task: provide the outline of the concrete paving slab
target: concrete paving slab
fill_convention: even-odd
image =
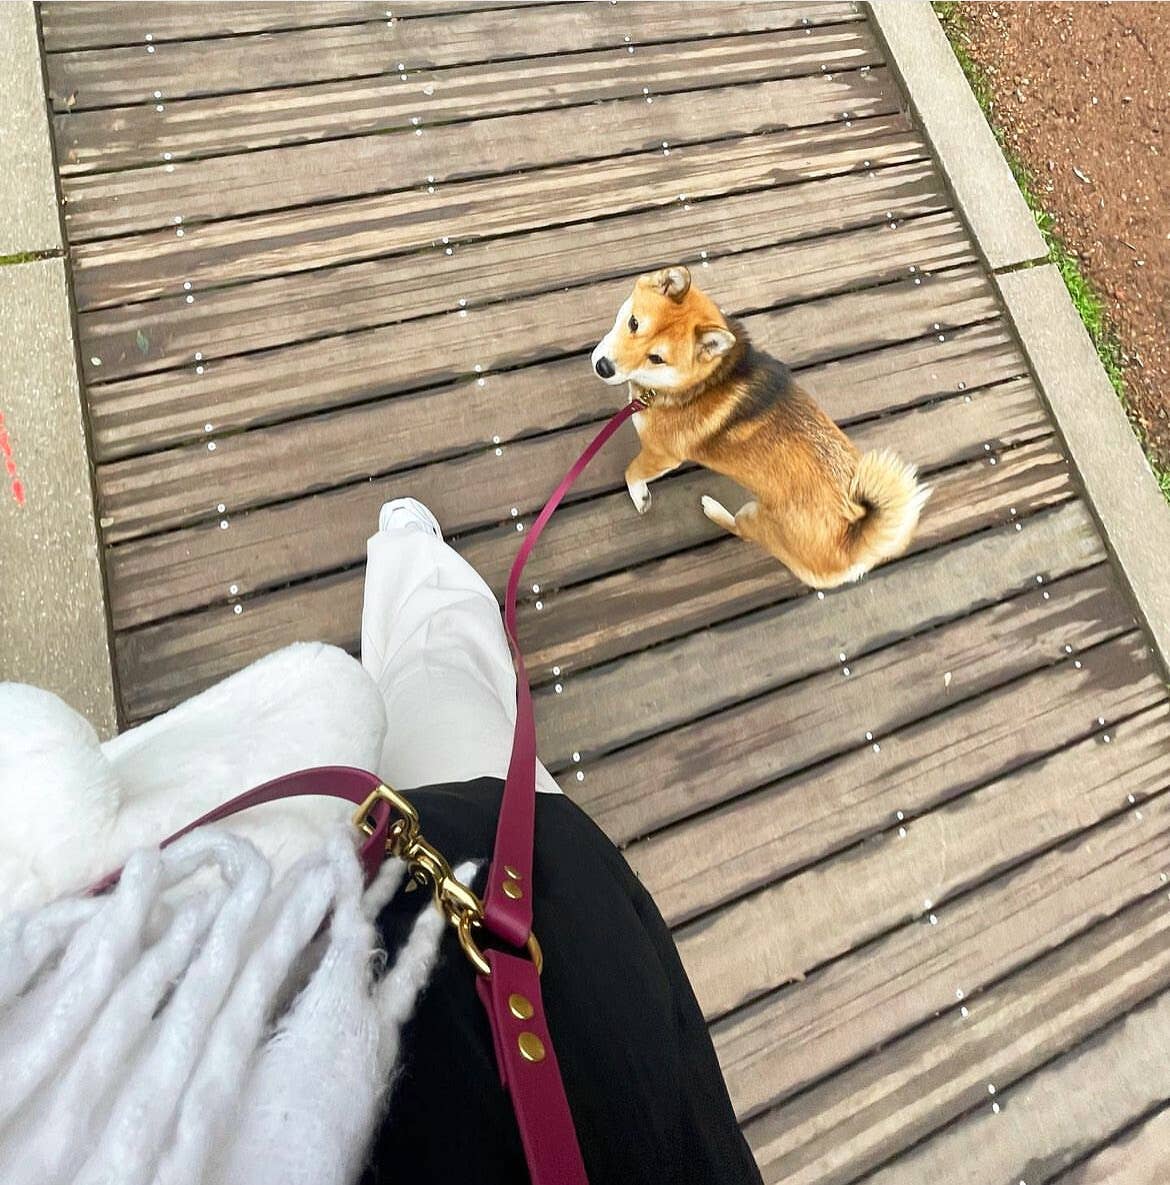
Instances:
[[[1088,503],[1100,525],[1104,539],[1132,593],[1166,671],[1170,672],[1170,511],[1124,411],[1098,359],[1092,343],[1074,307],[1057,268],[1050,264],[994,277],[1051,414],[1087,494]]]
[[[117,720],[103,582],[64,260],[49,259],[0,267],[0,519],[0,680],[28,681],[57,693],[93,723],[104,738],[116,732]]]
[[[875,0],[870,6],[878,31],[887,48],[887,60],[901,78],[912,107],[932,145],[960,211],[974,233],[978,248],[993,271],[1048,258],[1046,246],[928,0]]]
[[[63,246],[57,199],[48,114],[42,76],[40,50],[35,14],[31,0],[11,0],[0,4],[0,57],[4,78],[0,88],[0,256],[59,251]]]

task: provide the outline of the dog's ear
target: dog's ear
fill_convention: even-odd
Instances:
[[[698,361],[709,361],[726,355],[736,343],[736,336],[726,327],[710,325],[697,328],[695,338],[696,357]]]
[[[684,266],[679,265],[662,269],[650,274],[644,278],[648,285],[654,288],[661,294],[677,302],[681,302],[691,286],[691,276],[689,270]]]

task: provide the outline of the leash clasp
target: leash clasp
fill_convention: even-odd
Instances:
[[[418,811],[406,797],[387,785],[380,783],[354,812],[352,820],[355,826],[367,836],[373,834],[375,826],[370,816],[378,802],[385,801],[396,816],[387,832],[386,853],[404,861],[413,880],[422,887],[431,886],[435,905],[456,930],[462,950],[480,976],[491,977],[491,967],[475,940],[474,930],[483,927],[485,907],[478,895],[455,876],[450,864],[440,851],[422,835]],[[534,933],[529,932],[527,948],[539,975],[543,965],[543,954]]]

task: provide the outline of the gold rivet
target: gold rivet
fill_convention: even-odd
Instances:
[[[504,894],[515,901],[523,897],[523,892],[520,886],[513,880],[509,879],[504,881],[502,886]]]
[[[509,1010],[515,1018],[522,1020],[530,1019],[534,1013],[533,1005],[526,997],[518,993],[509,995],[508,1004]]]
[[[522,880],[523,878],[521,874],[511,865],[505,865],[505,871],[506,875],[514,880]]]
[[[520,1034],[518,1038],[518,1044],[521,1055],[525,1060],[535,1063],[542,1061],[546,1055],[545,1048],[540,1038],[534,1032],[526,1031]]]

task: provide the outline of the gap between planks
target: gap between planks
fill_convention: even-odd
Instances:
[[[860,24],[639,46],[636,56],[610,50],[415,72],[404,79],[397,73],[232,95],[77,111],[53,117],[61,175],[111,171],[176,161],[393,131],[490,117],[572,107],[640,95],[656,100],[663,94],[705,89],[716,75],[725,86],[880,65],[882,58],[871,30]]]
[[[1166,745],[1167,704],[1153,680],[1147,682],[1158,703],[1114,726],[1111,746],[1095,735],[906,825],[904,838],[892,828],[847,861],[830,861],[819,878],[826,893],[834,890],[844,874],[874,872],[891,849],[901,852],[901,867],[891,854],[872,888],[875,914],[870,922],[855,898],[868,887],[857,879],[841,886],[840,919],[819,936],[799,934],[806,974],[718,1021],[712,1035],[740,1114],[749,1115],[804,1090],[942,1011],[977,1010],[980,991],[1157,886],[1167,856]],[[964,845],[948,851],[957,863],[949,870],[940,849],[924,847],[965,834]],[[1076,802],[1080,776],[1067,770],[1085,764],[1086,801]],[[793,923],[791,919],[763,939],[771,947]],[[734,978],[745,959],[733,950],[729,972]],[[769,902],[799,894],[780,885]],[[1137,828],[1127,790],[1139,800]],[[762,927],[769,911],[758,909],[755,919]],[[794,924],[811,925],[816,911]]]
[[[1124,596],[1103,566],[1074,574],[1053,586],[1057,599],[1013,598],[874,652],[858,674],[845,681],[832,669],[668,733],[621,761],[631,783],[671,794],[684,818],[625,848],[627,858],[671,925],[679,925],[887,828],[894,818],[903,823],[1028,760],[1085,736],[1089,720],[1068,711],[1077,698],[1093,698],[1108,721],[1133,710],[1131,689],[1148,675],[1137,634],[1113,641],[1132,627]],[[705,874],[703,854],[726,870],[716,881]],[[574,796],[592,814],[588,779]],[[699,754],[708,753],[709,785],[703,785]]]
[[[107,552],[110,604],[117,628],[221,599],[230,584],[237,585],[235,595],[249,594],[297,577],[350,566],[364,557],[364,543],[383,498],[408,492],[431,506],[456,539],[477,528],[493,529],[488,555],[479,548],[468,557],[494,583],[501,553],[515,548],[515,533],[594,431],[587,425],[504,449],[511,473],[523,475],[522,484],[502,492],[495,449],[456,461],[436,463],[371,485],[357,486],[237,518],[227,529],[199,527],[122,545]],[[940,382],[961,372],[975,380],[975,361],[960,357],[948,377],[948,357],[933,343],[895,348],[828,365],[802,378],[826,379],[822,404],[839,422],[848,425],[893,412],[907,411],[937,394]],[[1037,405],[1029,383],[1021,379],[1003,388],[973,389],[955,397],[962,405],[953,411],[971,424],[965,433],[982,434],[987,454],[1033,434]],[[595,462],[577,493],[578,502],[620,488],[629,447],[614,446]],[[564,508],[550,529],[548,542],[534,562],[533,575],[540,582],[561,584],[574,577],[547,570],[548,558],[563,551],[557,541],[580,527],[576,500]],[[979,379],[999,383],[1022,367],[1014,351],[1001,354],[996,346],[979,356]],[[622,540],[634,541],[650,556],[663,529],[660,515],[623,527]],[[581,559],[595,575],[598,555],[615,541],[582,539]],[[908,451],[913,458],[925,460],[916,441]],[[328,530],[306,535],[314,523],[328,524]],[[284,540],[279,551],[265,545],[265,540]],[[1003,419],[984,423],[994,409]],[[352,507],[344,517],[337,507]]]
[[[142,47],[148,31],[154,43],[241,35],[384,21],[391,12],[399,19],[508,8],[519,8],[551,0],[397,0],[387,11],[387,0],[310,3],[303,0],[282,3],[275,0],[236,0],[231,4],[186,3],[182,0],[126,5],[124,0],[84,0],[76,4],[65,0],[52,0],[41,5],[41,25],[46,53],[60,53],[72,50]]]
[[[190,304],[185,294],[82,312],[79,319],[84,377],[90,385],[181,366],[193,367],[196,352],[209,367],[224,358],[437,315],[604,282],[654,268],[665,259],[702,269],[704,260],[804,241],[892,221],[900,223],[949,208],[944,188],[930,162],[919,161],[689,202],[690,198],[658,210],[616,214],[602,220],[476,240],[448,258],[442,251],[424,250],[392,263],[384,258],[196,291]]]
[[[686,4],[632,2],[623,5],[617,21],[612,6],[601,4],[550,5],[531,9],[472,11],[462,15],[417,21],[380,20],[349,27],[339,26],[223,38],[150,42],[119,48],[52,53],[47,56],[49,95],[55,112],[149,103],[160,89],[164,101],[383,75],[390,69],[409,75],[421,69],[496,61],[521,63],[525,58],[609,48],[625,54],[627,35],[641,44],[711,36],[716,31],[754,32],[798,27],[803,19],[820,24],[860,20],[858,12],[843,4],[726,3],[720,6],[720,30],[712,29],[711,15]],[[501,47],[523,47],[524,52],[500,53]]]
[[[424,199],[429,177],[436,184],[572,162],[603,160],[662,144],[663,155],[675,146],[833,122],[852,124],[852,119],[894,114],[900,110],[897,86],[884,67],[835,75],[815,75],[663,96],[655,103],[652,130],[641,95],[578,108],[499,117],[427,128],[421,137],[405,132],[359,136],[348,140],[153,165],[120,173],[63,177],[66,231],[72,244],[168,227],[186,237],[187,225],[332,202],[338,199],[419,189]]]
[[[581,752],[586,775],[599,757],[836,665],[841,650],[849,657],[840,667],[843,678],[865,667],[866,655],[892,642],[1018,593],[1037,579],[1048,581],[1097,562],[1104,552],[1082,504],[1067,501],[1036,513],[1022,533],[986,530],[875,570],[863,585],[822,601],[810,595],[756,611],[726,623],[672,640],[565,681],[561,695],[546,686],[535,694],[542,756],[551,769],[565,768],[572,752]],[[638,687],[639,712],[629,713],[627,689]],[[799,647],[785,641],[799,637]]]
[[[1162,1098],[1145,1113],[1109,1134],[1106,1142],[1088,1154],[1070,1170],[1056,1178],[1056,1185],[1164,1185],[1165,1151],[1170,1145],[1170,1105]],[[1150,975],[1149,982],[1158,983],[1156,976]]]
[[[349,198],[322,205],[188,227],[181,238],[171,229],[70,247],[78,307],[83,310],[160,296],[194,294],[206,288],[437,248],[444,235],[451,241],[452,258],[469,242],[643,210],[670,208],[682,191],[693,200],[769,188],[782,189],[794,183],[862,169],[922,160],[929,152],[906,114],[818,126],[670,148],[669,156],[659,147],[611,159],[485,178],[391,194]]]
[[[990,1180],[1016,1180],[1023,1176],[1043,1185],[1131,1121],[1159,1105],[1170,1092],[1170,995],[1166,990],[1143,1001],[1076,1048],[997,1095],[998,1113],[988,1104],[969,1113],[872,1176],[873,1185],[916,1185],[921,1181],[954,1179],[963,1167],[977,1162]],[[1165,827],[1165,801],[1149,804],[1150,827]]]
[[[851,846],[815,856],[810,865],[716,908],[675,931],[679,949],[699,1000],[708,1016],[720,1017],[790,983],[799,982],[818,967],[860,949],[903,924],[945,925],[953,901],[1001,872],[1056,847],[1082,831],[1125,810],[1127,793],[1143,800],[1162,791],[1170,774],[1170,752],[1164,742],[1167,720],[1165,693],[1151,667],[1139,664],[1144,651],[1140,637],[1130,637],[1120,656],[1107,650],[1095,656],[1099,669],[1113,661],[1113,671],[1128,680],[1112,696],[1086,678],[1087,692],[1063,703],[1063,710],[1081,712],[1068,747],[1049,750],[1042,743],[1028,753],[1025,763],[937,804],[918,798],[913,780],[901,789],[913,815],[899,826],[894,812],[884,812],[876,828]],[[1110,720],[1107,732],[1095,722],[1102,702],[1126,714]]]
[[[584,357],[635,281],[632,275],[592,287],[569,290],[280,350],[90,387],[89,402],[95,426],[100,524],[110,543],[208,518],[210,505],[222,500],[238,510],[418,464],[430,454],[456,453],[491,442],[498,445],[608,413],[621,396],[597,381]],[[970,269],[971,248],[952,215],[917,218],[896,236],[878,227],[704,261],[695,281],[739,316],[759,348],[786,356],[796,369],[922,334],[945,334],[998,311],[986,283]],[[300,465],[259,466],[257,454],[272,439],[285,446],[303,429]],[[321,430],[354,445],[351,452],[318,447]],[[813,315],[823,323],[818,340],[811,340]],[[850,315],[866,315],[866,338]],[[332,419],[320,419],[325,410],[353,409]]]
[[[1118,913],[1015,971],[973,999],[964,1017],[953,1009],[849,1067],[775,1111],[749,1123],[745,1129],[767,1181],[798,1185],[847,1185],[961,1117],[988,1112],[995,1101],[1027,1086],[1019,1081],[1029,1074],[1060,1074],[1061,1055],[1170,986],[1170,942],[1166,942],[1170,915],[1160,889],[1124,906]],[[1144,1146],[1140,1134],[1132,1146],[1128,1138],[1096,1155],[1086,1168],[1057,1177],[1061,1185],[1162,1185],[1165,1142],[1155,1159],[1143,1154],[1141,1162],[1159,1172],[1137,1178],[1125,1171],[1137,1167],[1128,1154]],[[1035,1130],[1008,1123],[1002,1137],[1019,1141],[1020,1166],[1036,1164]],[[1126,1110],[1146,1102],[1138,1091]],[[1029,1167],[1026,1178],[1039,1184],[1039,1180]]]

